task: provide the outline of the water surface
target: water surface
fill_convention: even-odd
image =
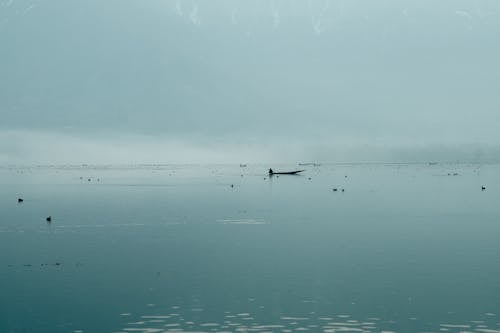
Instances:
[[[500,166],[453,164],[329,164],[307,167],[301,176],[267,177],[267,165],[182,165],[1,167],[0,172],[0,287],[0,332],[337,332],[500,332],[500,204]],[[275,170],[296,169],[296,165],[272,166]],[[50,214],[54,220],[50,225],[44,221]]]

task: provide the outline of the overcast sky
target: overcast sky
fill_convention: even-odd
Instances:
[[[206,0],[202,1],[180,0],[82,0],[0,0],[0,163],[225,162],[283,160],[288,161],[402,160],[500,158],[500,16],[500,0],[335,0],[327,1],[285,0]]]

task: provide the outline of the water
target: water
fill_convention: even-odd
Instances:
[[[349,332],[500,332],[500,215],[499,194],[500,166],[496,165],[357,164],[308,166],[303,176],[266,176],[267,166],[179,166],[159,165],[110,167],[70,166],[0,168],[0,332]],[[297,166],[272,166],[275,170],[295,169]],[[49,226],[44,220],[49,214],[54,219]],[[17,204],[17,197],[25,198],[23,203]]]

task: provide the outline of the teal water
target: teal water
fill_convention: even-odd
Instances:
[[[384,332],[500,332],[500,165],[346,164],[338,165],[307,166],[303,176],[284,176],[269,178],[266,174],[267,166],[176,166],[162,165],[97,167],[87,166],[0,167],[0,332]],[[49,214],[54,219],[49,226],[44,220]],[[294,169],[298,166],[283,166],[274,169]],[[23,203],[17,203],[17,197],[25,198]]]

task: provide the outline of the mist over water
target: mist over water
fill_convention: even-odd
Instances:
[[[186,164],[201,163],[261,163],[332,162],[336,163],[355,162],[391,162],[406,163],[410,162],[487,163],[498,163],[500,159],[500,147],[495,145],[468,144],[438,145],[377,144],[343,143],[339,142],[299,140],[292,138],[286,142],[275,139],[264,142],[257,140],[248,141],[244,139],[234,142],[230,140],[215,139],[203,141],[200,137],[185,139],[158,136],[116,134],[111,138],[107,135],[90,135],[80,136],[76,135],[23,131],[0,132],[0,162],[6,165],[28,165],[38,164],[49,165],[82,164],[104,165],[115,164],[141,164],[176,163]]]
[[[0,4],[0,67],[1,159],[2,163],[80,162],[84,157],[92,161],[131,163],[143,159],[153,162],[237,162],[241,160],[267,161],[272,157],[286,161],[316,159],[324,161],[368,160],[405,161],[433,159],[442,152],[442,160],[470,160],[478,154],[488,161],[497,160],[500,141],[497,130],[500,125],[498,91],[500,47],[498,43],[500,6],[497,1],[251,1],[150,1],[146,4],[130,1],[88,1],[77,3],[64,1],[2,0]],[[53,146],[64,152],[64,157],[49,149]],[[122,156],[121,149],[130,150],[130,157]],[[168,150],[168,159],[161,155]]]

